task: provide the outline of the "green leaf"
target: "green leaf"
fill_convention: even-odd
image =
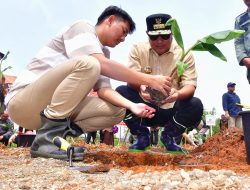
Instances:
[[[7,70],[12,68],[13,67],[9,66],[8,67],[2,70],[2,72],[5,72]]]
[[[2,66],[3,60],[5,60],[8,56],[10,52],[8,50],[7,52],[1,60],[0,63],[0,78],[2,78],[3,74],[3,72],[7,70],[12,68],[13,67],[9,66],[2,70]]]
[[[0,124],[0,126],[5,127],[3,128],[7,128],[11,127],[11,124],[3,123],[4,124]]]
[[[176,65],[177,69],[177,73],[178,77],[182,76],[186,69],[188,65],[183,62],[179,60],[177,60]]]
[[[178,45],[182,48],[182,49],[184,53],[184,45],[182,37],[180,30],[180,29],[176,20],[177,19],[172,18],[170,19],[166,22],[167,27],[168,26],[172,25],[171,26],[171,30],[174,37]]]
[[[7,52],[2,59],[3,60],[5,60],[9,54],[10,52],[8,50]]]
[[[219,43],[231,40],[240,36],[244,34],[244,30],[227,30],[225,31],[217,32],[209,35],[199,40],[200,41],[204,43],[211,44]]]
[[[198,41],[191,49],[191,50],[196,51],[207,51],[216,57],[217,57],[224,61],[227,61],[226,57],[222,54],[222,53],[215,45],[211,44],[209,44],[201,42]]]

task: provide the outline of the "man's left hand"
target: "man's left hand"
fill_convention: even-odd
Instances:
[[[166,98],[166,103],[170,103],[174,102],[178,99],[179,95],[179,91],[173,88],[172,87],[169,97]]]
[[[167,103],[171,103],[176,101],[178,99],[179,95],[179,94],[178,90],[177,90],[173,88],[172,88],[170,92],[170,95],[165,99],[159,102],[160,101],[155,102],[157,101],[153,101],[151,102],[159,106],[163,105]]]

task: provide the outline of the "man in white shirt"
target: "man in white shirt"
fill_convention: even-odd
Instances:
[[[155,109],[143,104],[136,104],[124,98],[111,88],[109,77],[119,80],[139,84],[145,84],[161,91],[166,94],[170,91],[171,82],[169,77],[159,76],[151,76],[144,74],[140,74],[110,59],[108,47],[114,47],[125,40],[128,33],[132,33],[135,29],[135,24],[131,17],[123,10],[115,6],[108,6],[99,17],[96,25],[94,26],[85,21],[78,21],[67,27],[53,38],[46,46],[42,48],[17,78],[6,98],[7,109],[12,120],[19,125],[28,129],[37,130],[37,135],[31,147],[31,157],[43,157],[61,159],[67,159],[67,153],[57,148],[53,143],[53,137],[58,136],[65,138],[68,135],[77,136],[85,132],[95,131],[112,126],[118,123],[123,119],[125,112],[125,108],[130,110],[135,114],[141,117],[153,117]],[[76,146],[73,158],[75,160],[83,159],[84,148]],[[88,97],[87,95],[93,89],[97,91],[98,97]]]

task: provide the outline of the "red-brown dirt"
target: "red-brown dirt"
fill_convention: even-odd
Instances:
[[[193,170],[194,168],[201,169],[206,171],[211,169],[218,170],[224,169],[231,170],[239,174],[243,174],[250,175],[250,165],[247,164],[246,159],[246,155],[245,144],[243,138],[243,132],[238,129],[228,129],[216,134],[207,140],[204,144],[191,151],[189,146],[184,147],[190,150],[188,154],[183,154],[179,155],[166,153],[163,147],[154,147],[149,150],[142,153],[130,153],[127,151],[128,147],[127,145],[111,147],[104,144],[92,145],[81,143],[79,144],[86,147],[85,155],[83,159],[83,163],[98,163],[109,167],[110,168],[116,168],[124,170],[131,170],[135,172],[144,172],[148,170],[158,171],[183,169],[188,170]],[[25,154],[29,155],[29,148],[13,149],[0,144],[0,154],[10,157],[14,154],[15,156]]]
[[[97,146],[91,145],[87,145],[87,150],[83,161],[89,163],[95,161],[109,165],[112,167],[120,168],[124,170],[132,170],[135,172],[139,172],[149,170],[173,170],[182,168],[186,170],[191,170],[195,168],[206,170],[216,169],[214,170],[226,169],[234,171],[238,173],[250,175],[250,165],[247,164],[246,159],[246,153],[243,132],[236,128],[234,129],[228,129],[216,134],[207,140],[204,144],[193,150],[190,150],[188,154],[177,155],[173,154],[165,153],[163,148],[156,147],[142,153],[129,153],[127,150],[127,146],[113,147],[102,145]]]

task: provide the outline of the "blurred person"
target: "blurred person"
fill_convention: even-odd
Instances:
[[[197,145],[202,145],[206,140],[209,132],[210,126],[206,124],[206,123],[205,119],[202,119],[198,125],[193,129],[186,134],[183,134],[183,136],[187,142],[195,147],[199,146]]]
[[[26,146],[26,147],[31,145],[31,141],[32,143],[34,139],[34,137],[29,138],[27,137],[26,136],[25,142],[22,142],[20,138],[20,135],[26,134],[27,135],[35,135],[35,131],[33,130],[26,129],[20,126],[19,125],[18,131],[16,131],[9,139],[8,144],[10,147],[12,143],[14,143],[18,145],[16,146],[22,145]]]
[[[47,45],[43,47],[16,79],[6,97],[6,101],[8,111],[13,121],[19,125],[29,129],[37,130],[36,137],[31,147],[31,157],[40,157],[62,159],[68,159],[67,151],[60,150],[53,143],[53,137],[58,136],[64,138],[67,136],[78,136],[84,133],[94,131],[113,126],[118,123],[124,118],[125,108],[129,110],[140,117],[153,117],[155,110],[145,104],[140,104],[134,103],[126,99],[111,88],[110,78],[131,83],[148,85],[159,90],[165,94],[169,93],[171,83],[169,77],[165,76],[152,76],[136,72],[113,60],[109,59],[110,53],[107,47],[113,48],[125,40],[128,34],[132,34],[135,29],[135,23],[127,12],[116,6],[109,6],[99,16],[95,25],[83,20],[80,20],[66,27],[55,36]],[[83,147],[75,147],[73,160],[82,160],[84,149]],[[87,96],[92,89],[97,92],[98,97],[91,97]]]
[[[190,137],[187,133],[183,133],[182,136],[184,138],[185,142],[186,142],[195,148],[198,147],[197,144],[195,144],[194,140],[191,138]]]
[[[119,86],[116,90],[126,98],[135,103],[144,103],[154,108],[157,110],[154,117],[150,118],[140,118],[131,113],[128,109],[124,121],[132,134],[137,136],[137,141],[129,147],[129,152],[140,152],[144,151],[150,147],[150,136],[147,126],[163,126],[164,128],[160,138],[165,146],[167,151],[182,151],[182,148],[174,142],[175,137],[180,136],[186,129],[197,125],[201,119],[203,111],[203,105],[200,99],[193,96],[196,89],[197,81],[197,75],[194,58],[191,52],[185,57],[183,62],[187,65],[187,68],[181,77],[176,77],[171,83],[171,91],[168,97],[166,97],[162,100],[158,101],[151,97],[147,85],[136,85],[129,82],[127,86]],[[146,18],[147,29],[146,33],[148,37],[147,41],[137,43],[133,46],[129,56],[129,67],[139,72],[151,75],[162,75],[170,77],[172,71],[176,66],[176,62],[182,57],[182,49],[177,44],[173,38],[171,30],[171,26],[166,26],[165,24],[171,17],[170,15],[160,13],[151,15]]]
[[[236,105],[237,103],[240,104],[240,97],[235,93],[235,89],[236,83],[230,82],[227,85],[227,92],[223,94],[222,99],[222,104],[226,119],[228,119],[228,128],[235,127],[241,128],[242,130],[242,118],[239,114],[240,111],[242,111],[242,109],[241,107]]]
[[[222,114],[220,120],[219,127],[220,125],[220,130],[223,130],[228,129],[228,120],[225,115],[226,114]]]
[[[204,119],[202,119],[199,124],[197,128],[199,130],[199,134],[203,136],[204,138],[202,139],[205,139],[208,133],[211,126],[207,125],[206,120]]]
[[[92,143],[90,144],[95,144],[96,137],[97,135],[97,131],[92,131],[94,132],[89,132],[87,133],[86,142],[87,144]]]
[[[8,142],[10,138],[13,134],[14,130],[14,124],[9,118],[9,116],[7,112],[5,112],[1,114],[0,121],[0,142],[1,142],[7,146],[8,144]]]
[[[100,142],[105,144],[108,145],[114,146],[114,135],[113,128],[106,128],[100,131]]]
[[[235,29],[242,30],[246,31],[245,32],[243,35],[235,39],[235,48],[237,59],[239,63],[240,66],[245,66],[247,69],[247,77],[249,84],[250,82],[250,0],[243,0],[246,6],[247,6],[247,10],[236,17],[235,22]]]

